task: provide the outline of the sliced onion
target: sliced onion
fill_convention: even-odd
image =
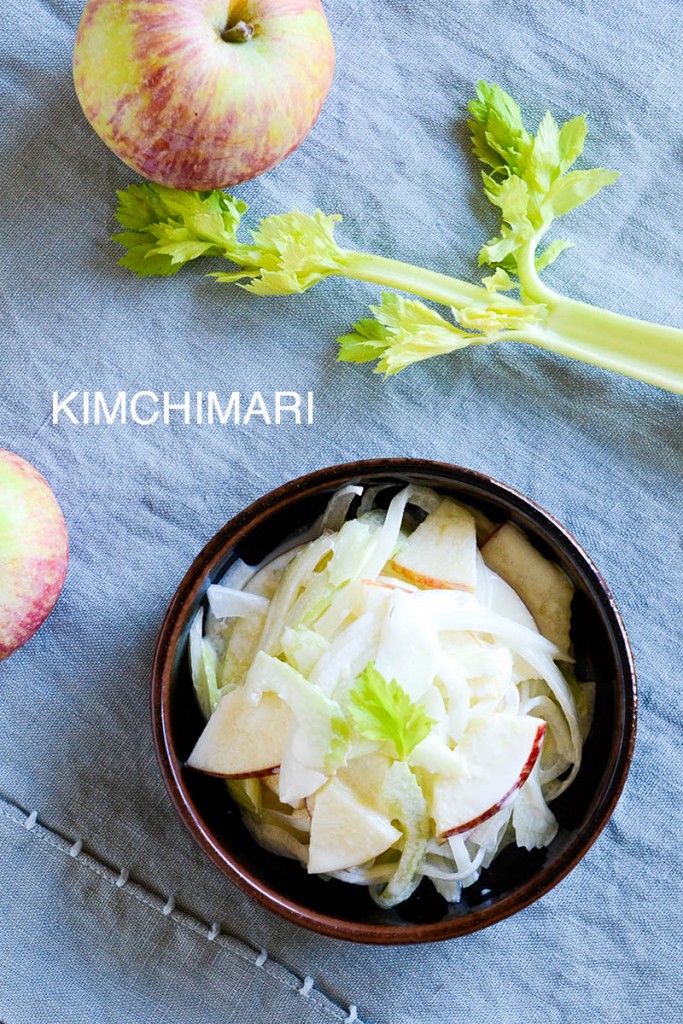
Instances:
[[[238,617],[247,617],[251,615],[264,615],[268,610],[270,602],[264,597],[241,590],[236,590],[220,585],[213,585],[208,588],[207,595],[212,613],[219,619]]]

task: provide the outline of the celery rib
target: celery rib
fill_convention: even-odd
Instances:
[[[128,250],[119,262],[140,276],[168,276],[176,273],[184,264],[204,256],[222,256],[237,268],[211,275],[221,282],[238,284],[258,296],[296,295],[335,275],[391,289],[351,331],[338,339],[341,361],[374,363],[376,371],[391,375],[416,362],[471,346],[507,341],[526,343],[683,394],[683,329],[649,323],[586,304],[558,294],[544,284],[539,274],[572,244],[560,238],[539,252],[540,243],[555,221],[595,196],[601,189],[615,183],[619,174],[602,168],[574,169],[586,137],[586,119],[579,115],[561,126],[547,112],[534,136],[525,129],[519,105],[498,85],[479,82],[468,108],[473,151],[484,166],[482,179],[485,195],[500,212],[500,233],[483,246],[478,259],[493,269],[481,286],[390,258],[340,248],[334,235],[340,214],[289,212],[262,219],[247,243],[237,238],[246,204],[222,192],[183,192],[148,183],[132,186],[119,193],[118,221],[125,230],[114,237]],[[401,292],[450,308],[450,319],[416,299],[404,299]],[[518,289],[519,299],[504,293]]]
[[[345,250],[337,275],[359,280],[409,293],[443,305],[459,308],[466,306],[488,307],[491,301],[491,293],[484,288],[447,275],[393,259],[370,254]],[[523,308],[523,303],[506,296],[498,296],[500,301],[511,308]]]

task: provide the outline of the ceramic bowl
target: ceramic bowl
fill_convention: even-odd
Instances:
[[[637,695],[634,665],[624,627],[613,598],[597,569],[573,537],[541,507],[511,488],[488,477],[460,467],[419,460],[391,459],[360,462],[324,469],[288,483],[260,499],[224,526],[196,558],[175,593],[161,628],[154,659],[152,683],[152,714],[156,747],[165,783],[181,818],[203,850],[230,879],[261,904],[299,925],[342,939],[381,944],[426,942],[456,937],[493,924],[531,904],[559,882],[580,861],[604,827],[614,809],[628,771],[635,737]],[[256,566],[288,536],[312,524],[335,489],[349,482],[366,485],[420,483],[477,507],[496,523],[513,520],[544,555],[554,558],[575,585],[571,629],[578,678],[595,680],[597,688],[594,722],[584,749],[582,768],[572,786],[552,806],[561,828],[549,848],[530,852],[509,845],[473,886],[464,889],[461,903],[447,904],[426,881],[406,903],[391,911],[378,909],[363,887],[308,876],[299,864],[264,851],[250,836],[222,781],[186,769],[184,765],[204,725],[194,697],[188,666],[188,632],[210,584],[218,580],[237,557]]]

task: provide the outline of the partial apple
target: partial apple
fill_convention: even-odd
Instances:
[[[476,720],[470,725],[456,749],[463,758],[465,767],[459,777],[436,780],[431,793],[430,812],[435,821],[437,836],[442,840],[449,836],[468,832],[500,810],[526,781],[540,754],[546,727],[545,721],[537,718],[506,713],[500,713]]]
[[[373,751],[351,759],[337,771],[336,778],[359,797],[367,802],[376,810],[382,813],[385,809],[384,793],[388,773],[391,767],[392,759],[380,751]]]
[[[336,54],[321,0],[88,0],[78,29],[74,53],[74,82],[83,111],[98,135],[128,166],[153,182],[180,189],[204,190],[229,186],[248,180],[276,166],[304,140],[318,117],[332,81]]]
[[[565,654],[569,654],[570,642],[571,607],[575,588],[560,567],[547,559],[534,547],[524,533],[512,523],[508,522],[495,531],[480,550],[487,565],[514,589],[533,617],[540,633],[553,643]]]
[[[476,526],[474,518],[466,509],[449,499],[443,499],[437,508],[421,523],[391,560],[390,568],[402,577],[421,586],[439,589],[454,589],[474,593],[476,588],[476,569],[477,547]]]
[[[254,705],[243,688],[238,688],[224,695],[214,711],[197,742],[187,762],[188,766],[205,773],[231,779],[241,779],[272,774],[278,770],[292,719],[288,706],[278,696],[265,693],[258,704]]]
[[[312,813],[308,868],[308,873],[327,873],[357,866],[383,853],[401,839],[401,833],[392,825],[389,817],[364,802],[349,788],[334,777],[320,789],[312,802]]]
[[[59,504],[47,482],[35,468],[16,454],[0,448],[0,660],[6,658],[25,643],[37,630],[50,613],[63,587],[68,564],[68,544],[67,529]]]

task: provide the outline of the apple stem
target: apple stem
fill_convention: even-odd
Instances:
[[[242,43],[251,39],[254,35],[254,26],[244,21],[240,20],[233,25],[226,28],[221,35],[223,41],[231,43]]]

